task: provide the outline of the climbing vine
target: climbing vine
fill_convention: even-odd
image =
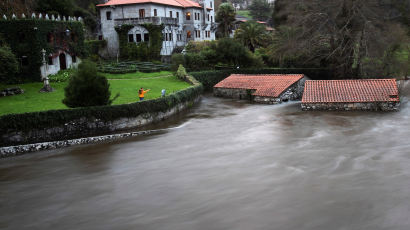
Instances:
[[[16,81],[38,81],[41,79],[40,70],[42,63],[42,57],[41,50],[45,49],[47,54],[52,54],[62,49],[67,51],[71,54],[81,57],[85,55],[83,24],[81,22],[69,21],[55,21],[39,19],[13,19],[11,20],[0,20],[0,33],[11,48],[13,53],[15,54],[19,62],[19,72],[17,75]],[[67,31],[69,31],[69,35],[67,35]]]
[[[116,26],[115,29],[118,34],[119,38],[119,51],[122,58],[128,58],[128,32],[134,27],[133,25],[125,24],[124,25]]]
[[[164,29],[164,25],[162,24],[160,25],[146,24],[141,25],[148,30],[149,34],[149,56],[151,60],[156,60],[160,59],[160,52],[162,48],[163,40],[162,30]]]
[[[141,26],[148,30],[149,36],[148,48],[146,49],[147,44],[141,43],[137,45],[128,43],[128,32],[135,26],[126,24],[120,26],[116,26],[115,29],[119,36],[119,47],[121,58],[126,59],[138,57],[138,59],[145,60],[145,59],[150,60],[160,60],[160,53],[162,48],[163,38],[162,31],[164,28],[163,24],[159,25],[155,25],[148,23],[146,24],[142,24]],[[137,54],[134,52],[138,52]]]

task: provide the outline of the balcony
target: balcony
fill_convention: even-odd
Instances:
[[[139,25],[149,23],[156,25],[164,24],[165,25],[178,25],[178,20],[177,18],[163,17],[147,17],[143,18],[131,18],[117,19],[113,20],[115,21],[115,26],[117,26],[126,24],[135,25]]]

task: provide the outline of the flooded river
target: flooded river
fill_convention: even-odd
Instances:
[[[193,109],[173,120],[154,128],[163,130],[153,135],[133,138],[109,143],[71,147],[0,160],[0,229],[131,230],[342,230],[379,230],[383,229],[408,230],[410,225],[410,107],[407,94],[403,99],[400,113],[326,112],[301,112],[299,103],[287,103],[280,105],[258,105],[207,96]]]

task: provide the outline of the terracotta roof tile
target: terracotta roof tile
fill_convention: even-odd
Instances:
[[[97,5],[97,6],[102,7],[106,6],[125,5],[137,4],[146,3],[153,3],[157,4],[168,5],[185,8],[195,7],[198,8],[202,8],[199,3],[189,0],[111,0],[106,3]]]
[[[311,80],[306,81],[302,99],[302,103],[333,103],[356,102],[377,102],[396,101],[400,101],[396,80],[392,79],[370,79],[366,80],[319,80],[315,81]]]
[[[234,74],[220,82],[213,87],[217,88],[221,88],[244,89],[251,89],[256,90],[252,95],[258,96],[277,97],[281,94],[292,85],[304,77],[304,75],[300,74],[276,75],[278,74],[262,75],[248,75]]]

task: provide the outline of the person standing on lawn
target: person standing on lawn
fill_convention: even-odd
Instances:
[[[144,99],[145,93],[149,92],[150,90],[151,89],[144,90],[142,86],[139,91],[139,97],[140,101],[143,101]]]

